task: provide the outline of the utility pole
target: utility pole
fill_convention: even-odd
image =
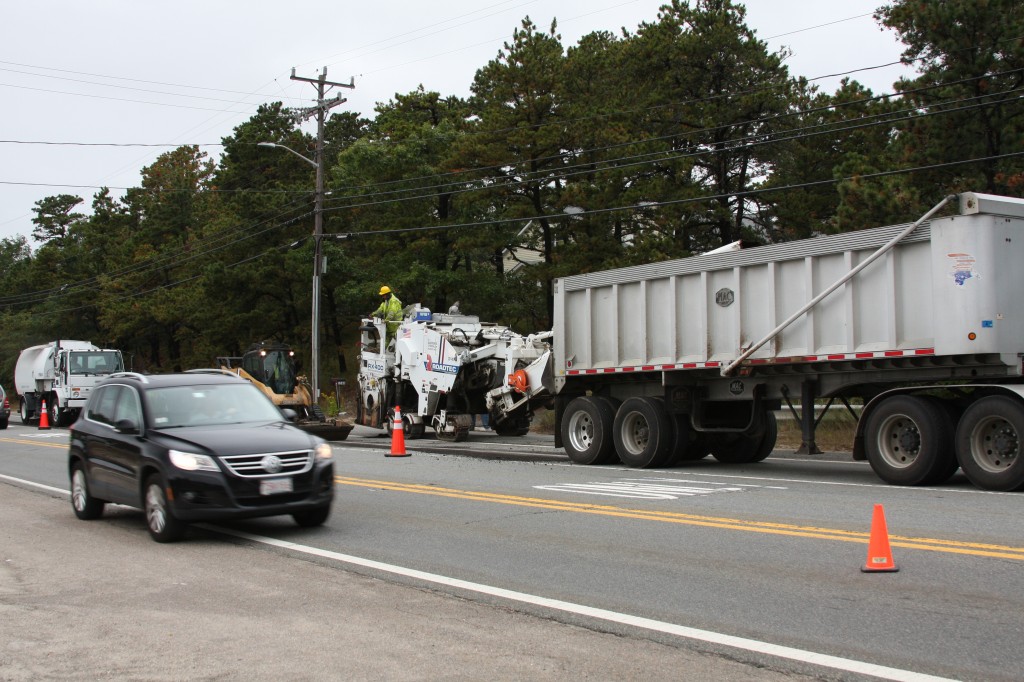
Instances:
[[[315,115],[317,120],[317,134],[315,152],[316,180],[314,220],[314,258],[312,292],[312,327],[311,386],[315,405],[319,398],[319,339],[320,299],[322,262],[324,175],[324,143],[326,112],[331,108],[347,101],[340,94],[329,100],[324,99],[328,89],[332,87],[354,88],[354,77],[348,84],[326,81],[327,69],[323,67],[321,74],[315,79],[296,76],[296,70],[293,66],[290,79],[312,83],[317,89],[317,106],[297,111],[297,119],[303,121]]]

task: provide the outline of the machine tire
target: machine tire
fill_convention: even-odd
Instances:
[[[515,418],[507,419],[499,424],[492,427],[496,434],[500,436],[505,436],[520,437],[529,434],[529,421],[525,418]]]
[[[166,543],[178,541],[183,537],[187,528],[187,524],[177,519],[173,514],[169,506],[165,491],[165,484],[160,474],[154,474],[147,478],[144,487],[144,509],[148,530],[153,540],[160,543]]]
[[[331,511],[331,505],[326,505],[299,512],[292,513],[292,517],[296,524],[301,527],[316,527],[322,525],[329,518]]]
[[[95,498],[90,493],[88,481],[83,467],[80,462],[75,462],[71,469],[71,502],[75,515],[81,520],[93,520],[102,516],[106,502]]]
[[[1012,398],[997,395],[981,398],[965,410],[956,432],[956,453],[960,466],[969,480],[979,488],[996,491],[1011,491],[1024,489],[1024,409],[1024,404]]]
[[[623,464],[635,468],[652,468],[664,465],[672,451],[675,439],[675,423],[665,411],[662,398],[646,397],[633,397],[624,401],[617,411],[613,426],[613,438],[616,452]]]
[[[561,419],[561,437],[564,449],[572,462],[584,465],[604,464],[614,462],[617,457],[612,432],[616,413],[614,404],[611,400],[599,396],[580,396],[569,402]]]
[[[930,485],[939,480],[949,469],[954,453],[952,445],[954,434],[953,426],[938,401],[924,396],[897,395],[886,399],[873,410],[865,424],[864,435],[867,458],[873,470],[883,481],[895,485]]]

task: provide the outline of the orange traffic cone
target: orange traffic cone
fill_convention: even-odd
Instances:
[[[410,455],[406,451],[405,447],[404,430],[400,407],[396,405],[392,433],[391,452],[385,456],[392,457],[404,457]]]
[[[41,411],[39,421],[38,429],[43,430],[47,430],[51,429],[48,417],[48,411],[47,404],[44,399],[41,404]]]
[[[865,566],[861,568],[862,572],[895,572],[899,570],[893,559],[890,547],[883,506],[877,503],[874,507],[867,559]]]

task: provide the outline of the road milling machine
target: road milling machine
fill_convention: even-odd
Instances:
[[[394,423],[395,406],[400,407],[405,435],[409,438],[421,438],[429,425],[440,440],[457,441],[466,440],[478,417],[499,435],[525,435],[529,430],[534,410],[550,401],[551,397],[545,386],[549,384],[550,332],[522,336],[506,326],[479,321],[479,317],[456,312],[434,313],[415,304],[405,309],[403,322],[391,336],[383,319],[365,318],[360,328],[360,348],[359,395],[356,424],[390,430]]]

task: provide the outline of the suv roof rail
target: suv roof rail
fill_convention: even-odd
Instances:
[[[137,372],[126,371],[109,374],[109,378],[129,377],[137,379],[143,383],[149,383],[148,378],[144,375]]]
[[[239,377],[236,373],[229,370],[218,368],[199,368],[186,370],[185,373],[208,374],[220,374],[235,377]]]

